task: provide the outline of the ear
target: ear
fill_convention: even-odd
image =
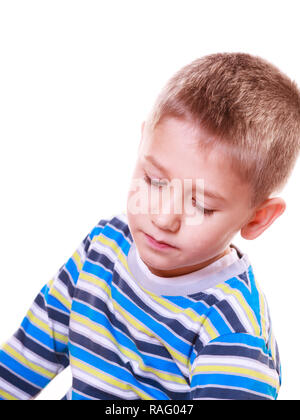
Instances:
[[[274,198],[270,198],[264,201],[256,210],[250,221],[242,227],[240,232],[242,237],[245,239],[252,240],[256,238],[264,232],[286,209],[286,204],[284,200],[278,196]]]

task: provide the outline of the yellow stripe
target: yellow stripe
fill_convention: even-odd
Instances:
[[[75,366],[88,373],[100,379],[105,382],[114,386],[120,389],[127,390],[132,390],[144,400],[149,400],[153,399],[150,395],[143,392],[136,388],[130,384],[127,384],[122,382],[107,374],[102,373],[94,368],[71,357],[71,365]]]
[[[50,337],[55,339],[56,340],[60,341],[65,344],[68,343],[68,337],[56,332],[49,327],[46,323],[42,321],[38,318],[29,310],[27,314],[27,316],[30,320],[33,323],[46,332],[49,336]]]
[[[108,282],[106,282],[100,278],[89,273],[87,273],[83,271],[83,272],[80,273],[80,279],[82,279],[88,282],[93,284],[98,287],[99,287],[104,290],[108,295],[110,290],[110,289],[107,283]]]
[[[92,242],[97,241],[107,246],[112,249],[115,253],[117,257],[124,267],[130,272],[127,262],[127,258],[125,257],[121,248],[113,241],[107,238],[101,233],[93,238]],[[137,329],[142,332],[151,337],[154,335],[146,329],[142,324],[138,322],[131,316],[120,307],[116,302],[112,300],[113,304],[117,309],[124,317],[127,321]],[[176,351],[165,343],[163,344],[168,350],[174,358],[184,365],[188,367],[188,359]],[[155,338],[161,341],[160,337],[155,336]]]
[[[252,311],[242,295],[239,291],[229,287],[229,286],[223,283],[216,286],[218,288],[222,290],[227,294],[230,295],[234,295],[237,299],[247,315],[250,322],[253,326],[256,335],[260,336],[260,328],[256,319],[254,316]]]
[[[202,326],[211,340],[215,339],[219,335],[211,322],[209,318],[200,315],[194,312],[191,308],[183,309],[178,307],[167,300],[156,295],[142,286],[134,276],[130,269],[126,260],[121,261],[124,267],[133,279],[138,283],[140,288],[155,301],[159,304],[175,314],[182,313],[188,316],[192,320]]]
[[[268,341],[267,337],[266,324],[266,310],[265,312],[266,304],[265,299],[263,294],[260,288],[258,283],[256,283],[256,286],[259,293],[260,314],[261,316],[262,335],[266,342],[267,341]]]
[[[188,308],[184,309],[178,307],[167,300],[156,295],[146,289],[140,284],[141,289],[147,294],[155,301],[159,304],[175,314],[183,314],[199,325],[200,324],[207,334],[211,340],[215,339],[218,335],[218,333],[211,322],[210,319],[204,316],[197,314],[192,308]],[[134,278],[133,274],[130,275]]]
[[[196,313],[190,308],[185,309],[179,308],[165,299],[161,298],[143,287],[135,278],[128,265],[127,260],[124,261],[124,267],[133,279],[138,283],[140,288],[154,300],[159,304],[172,312],[177,314],[179,313],[183,313],[189,317],[193,321],[201,325],[210,339],[211,340],[215,339],[219,334],[218,332],[209,318],[200,315]]]
[[[106,237],[101,233],[100,234],[94,237],[92,241],[93,242],[97,241],[107,246],[112,249],[115,253],[117,257],[122,263],[124,266],[126,263],[126,258],[123,253],[122,248],[113,240],[109,239]]]
[[[107,338],[115,344],[118,344],[113,336],[106,328],[101,326],[94,323],[88,319],[73,312],[71,314],[71,319],[79,323],[84,325],[93,330],[101,335],[105,336]]]
[[[169,352],[173,357],[175,359],[181,363],[185,366],[188,366],[188,359],[181,354],[176,351],[166,343],[164,341],[163,342],[161,337],[155,335],[150,331],[144,327],[144,325],[140,323],[128,313],[127,312],[123,310],[123,308],[114,301],[112,302],[114,306],[122,315],[126,320],[138,330],[142,332],[150,337],[154,337],[155,338],[162,343],[162,344]]]
[[[52,278],[47,284],[48,289],[50,290],[54,283],[54,280],[56,279]]]
[[[75,261],[78,271],[80,272],[82,268],[83,264],[81,260],[81,258],[78,252],[79,251],[75,251],[75,252],[72,256],[71,258]]]
[[[276,361],[276,353],[275,338],[273,334],[273,332],[271,329],[271,349],[272,357],[274,361],[275,363]]]
[[[54,288],[53,287],[50,291],[50,294],[53,296],[61,303],[67,308],[70,310],[71,310],[71,303],[59,292]]]
[[[30,361],[23,356],[10,346],[6,343],[3,347],[4,350],[11,355],[17,360],[21,362],[24,366],[28,367],[31,370],[47,377],[50,379],[54,378],[57,375],[54,373],[49,371]]]
[[[0,396],[7,400],[18,400],[18,399],[5,391],[1,389],[0,390]]]
[[[212,365],[206,365],[204,366],[197,366],[194,372],[196,373],[213,372],[214,374],[223,373],[235,374],[240,375],[244,375],[247,377],[252,377],[263,381],[271,385],[276,388],[278,387],[278,381],[277,381],[269,376],[260,372],[245,368],[234,366]]]
[[[84,325],[109,339],[119,350],[123,354],[127,357],[132,360],[136,360],[138,362],[140,370],[150,372],[164,380],[170,381],[182,384],[186,384],[186,381],[182,378],[175,375],[171,375],[166,373],[161,372],[155,369],[149,367],[145,365],[141,357],[136,354],[135,352],[124,347],[119,344],[111,333],[104,327],[98,325],[94,323],[89,319],[74,313],[72,313],[71,318],[75,321],[83,325]]]
[[[171,381],[169,382],[175,383],[187,385],[187,384],[186,380],[182,377],[177,376],[166,373],[159,371],[158,370],[148,366],[146,366],[140,356],[139,356],[135,353],[134,352],[123,347],[119,350],[130,359],[132,360],[136,360],[139,364],[139,368],[143,371],[152,373],[156,376],[166,381]]]
[[[260,303],[261,315],[262,335],[266,342],[267,340],[266,322],[265,302],[265,300],[264,300],[261,295],[259,299]]]

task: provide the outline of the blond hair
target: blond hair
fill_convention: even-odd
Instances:
[[[244,53],[219,53],[206,56],[195,60],[178,71],[167,83],[159,95],[146,121],[146,127],[152,131],[165,117],[175,117],[185,119],[208,130],[214,136],[208,136],[207,141],[202,141],[199,147],[221,146],[226,158],[244,181],[251,185],[253,193],[251,199],[250,206],[257,206],[274,192],[281,190],[288,180],[300,150],[300,92],[295,82],[291,80],[276,67],[262,58]]]

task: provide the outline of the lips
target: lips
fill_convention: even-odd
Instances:
[[[168,243],[163,241],[159,241],[152,236],[147,234],[144,231],[144,233],[148,239],[149,239],[155,243],[160,245],[162,246],[166,246],[170,247],[175,248],[174,246]]]

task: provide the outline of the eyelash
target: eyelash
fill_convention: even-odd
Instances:
[[[155,180],[151,179],[147,174],[144,174],[144,180],[148,185],[152,185],[158,187],[163,186],[161,185],[157,185],[160,183]],[[212,215],[215,211],[210,209],[206,209],[199,206],[197,206],[198,209],[204,212],[204,214],[208,216]]]

